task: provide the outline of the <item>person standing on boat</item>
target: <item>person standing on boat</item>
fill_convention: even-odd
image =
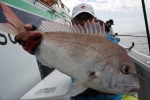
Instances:
[[[107,33],[107,39],[117,44],[118,44],[119,40],[118,42],[118,38],[116,38],[112,28],[112,25],[114,25],[114,21],[111,19],[107,21],[106,22],[106,26],[105,24]]]
[[[106,27],[108,33],[114,35],[115,35],[111,26],[114,25],[114,21],[111,19],[107,21],[106,20],[106,25],[107,29]]]
[[[20,34],[15,36],[15,40],[20,44],[22,45],[25,50],[31,54],[35,55],[34,54],[35,48],[37,47],[41,40],[41,36],[43,36],[39,33],[32,34],[35,32],[31,30],[35,30],[36,28],[36,27],[30,24],[25,26],[26,30],[27,29],[31,31],[27,32],[26,34]],[[79,25],[84,26],[85,22],[90,21],[91,21],[94,17],[96,22],[99,21],[102,26],[103,22],[101,20],[97,20],[94,13],[93,7],[87,4],[83,3],[82,3],[78,5],[73,8],[72,17],[72,21],[71,19],[72,25],[76,24],[75,25],[81,24]],[[92,89],[88,89],[86,90],[82,93],[74,97],[75,100],[121,100],[123,96],[119,94],[111,94],[103,93]],[[135,99],[126,99],[129,100],[137,100]],[[74,79],[71,80],[74,82]],[[106,30],[107,32],[107,29]]]

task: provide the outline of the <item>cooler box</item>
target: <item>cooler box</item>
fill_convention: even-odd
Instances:
[[[62,73],[57,70],[55,70],[50,74],[34,87],[24,95],[21,98],[21,100],[56,100],[60,99],[61,96],[65,94],[68,90],[72,82],[70,77]],[[68,98],[67,100],[69,100]]]

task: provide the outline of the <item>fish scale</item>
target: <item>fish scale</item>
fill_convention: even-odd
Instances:
[[[71,56],[65,54],[69,54],[65,52],[67,51],[63,51],[60,47],[59,50],[57,50],[58,46],[56,49],[54,45],[47,45],[50,44],[45,41],[41,41],[43,42],[39,45],[38,50],[43,52],[38,53],[41,55],[39,55],[42,59],[55,68],[68,75],[78,80],[83,80],[81,79],[87,78],[90,73],[90,70],[91,66],[95,66],[90,63],[94,61],[92,59],[88,60],[84,58],[86,57],[79,58],[69,57]],[[82,62],[85,62],[84,67]],[[92,88],[93,83],[90,83]],[[65,48],[65,50],[68,48],[63,47],[64,50]],[[51,54],[47,54],[50,52],[51,52]],[[56,54],[55,54],[56,52],[60,52]],[[60,51],[60,50],[62,50],[61,54]],[[72,52],[72,50],[69,51]],[[76,54],[79,55],[81,54]],[[62,42],[61,44],[63,44]],[[52,49],[53,47],[53,51]],[[68,50],[67,52],[69,52]],[[78,76],[77,74],[78,72]],[[91,60],[93,61],[90,61]],[[85,70],[86,69],[88,70]]]
[[[51,41],[52,39],[56,39],[58,41],[68,41],[74,43],[74,42],[84,44],[82,45],[87,45],[92,47],[98,50],[100,51],[98,52],[102,52],[100,54],[104,56],[110,55],[109,54],[109,53],[111,54],[115,52],[117,52],[117,47],[119,49],[120,46],[117,45],[111,42],[100,36],[97,37],[96,35],[91,35],[81,34],[77,34],[73,33],[75,34],[72,34],[68,33],[70,34],[64,33],[56,33],[49,35],[45,35],[45,37],[43,37],[46,41],[46,38],[48,38],[47,41]],[[104,47],[106,48],[101,48]],[[116,48],[116,49],[112,49],[115,48]]]

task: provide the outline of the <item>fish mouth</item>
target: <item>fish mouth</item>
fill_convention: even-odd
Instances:
[[[133,94],[138,92],[139,88],[140,90],[140,85],[128,86],[126,84],[126,87],[133,87],[129,89],[128,92],[128,93],[132,93],[130,94],[134,93]]]

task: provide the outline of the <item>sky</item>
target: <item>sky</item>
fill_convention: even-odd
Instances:
[[[122,34],[129,33],[144,32],[145,30],[146,32],[144,19],[142,5],[141,0],[62,0],[63,3],[71,10],[70,15],[71,15],[73,7],[81,3],[86,3],[90,5],[94,8],[95,14],[97,18],[105,22],[110,19],[113,19],[114,21],[114,25],[112,26],[114,33]],[[150,0],[145,0],[145,4],[146,8],[147,16],[149,27],[150,29]]]

